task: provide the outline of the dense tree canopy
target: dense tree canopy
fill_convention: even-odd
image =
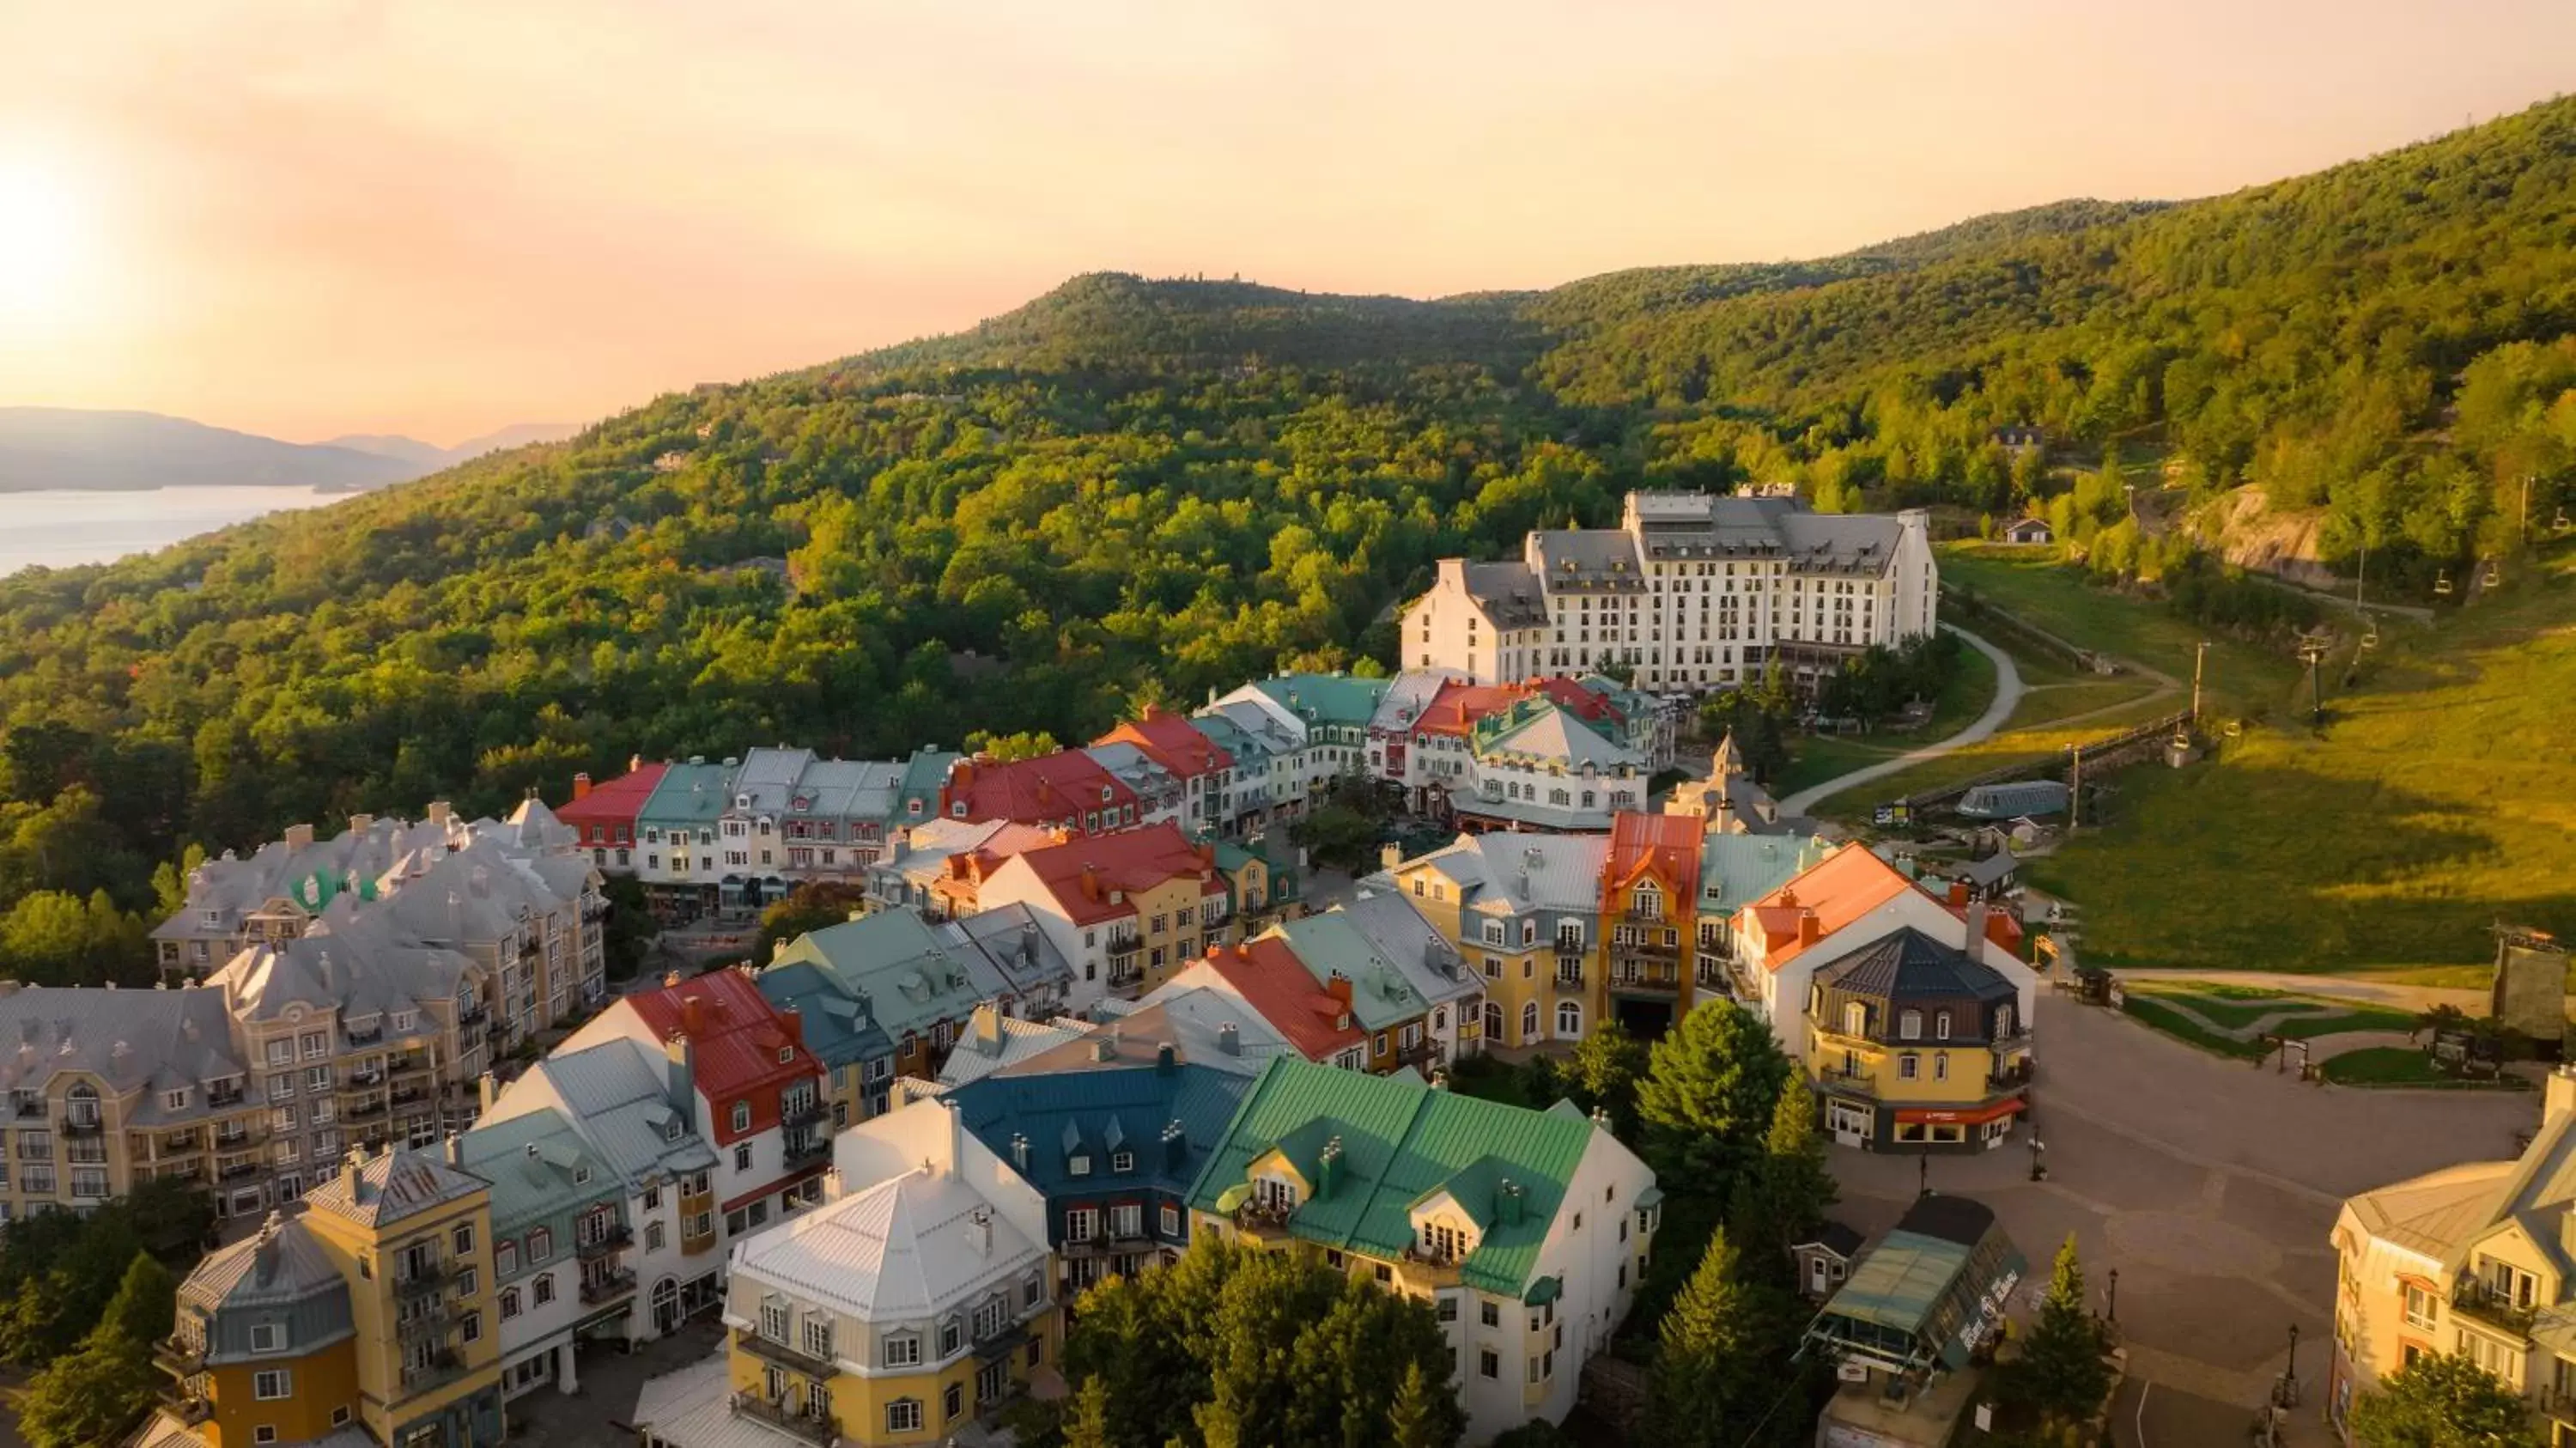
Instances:
[[[1620,272],[1544,293],[1426,301],[1316,296],[1238,283],[1089,276],[975,330],[796,373],[662,397],[562,443],[491,456],[434,479],[250,524],[135,560],[0,579],[0,968],[47,980],[94,979],[140,965],[134,924],[157,906],[152,873],[190,844],[241,849],[295,821],[416,810],[435,797],[479,813],[642,755],[723,754],[779,739],[877,757],[986,736],[1087,738],[1143,699],[1178,705],[1282,666],[1343,667],[1392,656],[1389,613],[1444,554],[1504,555],[1532,525],[1611,521],[1623,488],[1795,481],[1824,509],[1937,503],[1968,522],[2054,499],[2102,561],[2179,570],[2168,542],[2124,536],[2125,482],[2206,498],[2248,484],[2279,507],[2322,509],[2330,558],[2370,547],[2374,578],[2400,592],[2517,540],[2525,478],[2537,520],[2553,519],[2576,454],[2576,101],[2563,101],[2432,143],[2234,196],[2167,207],[2074,203],[1986,219],[1819,263]],[[2063,477],[1995,433],[2028,425],[2085,467]],[[2244,606],[2203,582],[2194,596],[2214,610]]]

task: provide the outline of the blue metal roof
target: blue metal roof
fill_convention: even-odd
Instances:
[[[1023,1136],[1028,1144],[1023,1176],[1044,1195],[1095,1194],[1120,1187],[1153,1188],[1184,1197],[1226,1129],[1252,1079],[1205,1066],[1140,1064],[1031,1075],[990,1076],[949,1091],[945,1099],[958,1105],[964,1126],[1005,1162],[1014,1162],[1013,1139]],[[1111,1172],[1111,1152],[1134,1152],[1134,1171],[1123,1175]],[[1090,1157],[1090,1172],[1077,1178],[1068,1163],[1078,1153]],[[1176,1120],[1182,1127],[1178,1152],[1167,1143],[1166,1129]]]

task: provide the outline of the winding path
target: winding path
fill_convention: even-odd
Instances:
[[[2017,708],[2026,690],[2013,659],[2004,651],[1977,635],[1947,623],[1940,626],[1986,655],[1996,668],[1997,684],[1995,698],[1975,721],[1948,738],[1808,787],[1779,802],[1782,815],[1803,815],[1820,801],[1854,786],[1891,775],[1922,762],[1940,757],[1994,736]]]

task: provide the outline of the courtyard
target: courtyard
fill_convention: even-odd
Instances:
[[[2189,1048],[2115,1013],[2048,994],[2038,1002],[2036,1107],[2025,1130],[1989,1154],[1930,1158],[1930,1189],[1973,1196],[1991,1206],[2032,1265],[2014,1316],[2037,1300],[2060,1242],[2074,1233],[2097,1310],[2116,1317],[2131,1369],[2115,1418],[2121,1443],[2153,1448],[2239,1440],[2298,1342],[2297,1374],[2309,1395],[2289,1442],[2329,1442],[2314,1399],[2325,1378],[2337,1266],[2327,1239],[2342,1198],[2355,1191],[2462,1161],[2509,1157],[2538,1112],[2537,1094],[2376,1090],[2322,1086]],[[1920,1158],[1835,1150],[1831,1158],[1843,1195],[1834,1215],[1866,1234],[1890,1227],[1922,1184]],[[2044,1143],[2047,1181],[2031,1182],[2030,1130]]]

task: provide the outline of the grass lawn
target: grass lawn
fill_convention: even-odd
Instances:
[[[2148,995],[2129,994],[2123,1007],[2126,1013],[2153,1028],[2184,1042],[2223,1056],[2247,1060],[2261,1059],[2268,1049],[2256,1043],[2236,1040],[2213,1032]]]
[[[1792,742],[1792,759],[1770,786],[1775,795],[1784,796],[1812,785],[1946,738],[1973,722],[1994,700],[1998,679],[1993,662],[1978,650],[1962,646],[1959,669],[1952,675],[1926,722],[1909,730],[1885,729],[1864,735],[1800,737]]]
[[[2576,936],[2576,653],[2576,573],[2564,556],[2552,571],[2524,574],[2504,594],[2443,617],[2432,631],[2393,631],[2348,692],[2329,689],[2332,716],[2321,738],[2300,718],[2248,727],[2209,763],[2178,771],[2141,766],[2120,773],[2101,828],[2088,831],[2024,868],[2029,882],[2083,906],[2085,957],[2102,964],[2321,971],[2457,969],[2427,983],[2482,985],[2497,919]],[[2081,639],[2158,636],[2161,628],[2143,622],[2091,632],[2105,605],[2047,614]],[[1898,792],[1901,780],[1862,793]]]
[[[2295,1012],[2272,1027],[2273,1033],[2296,1040],[2349,1031],[2408,1031],[2416,1026],[2413,1014],[2397,1010],[2267,989],[2198,982],[2157,980],[2128,982],[2126,987],[2132,1001],[2142,996],[2183,1005],[2218,1026],[2233,1029],[2250,1028],[2265,1017],[2286,1011]]]
[[[2027,691],[2008,722],[2009,730],[2038,726],[2147,697],[2159,687],[2154,681],[2138,676],[2125,676],[2105,681],[2040,685]]]
[[[2374,1047],[2347,1053],[2319,1064],[2319,1075],[2329,1083],[2348,1085],[2430,1087],[2457,1089],[2528,1089],[2519,1078],[2507,1075],[2492,1079],[2455,1077],[2437,1068],[2425,1051],[2404,1047]]]
[[[2022,550],[1975,545],[1945,547],[1939,561],[1944,584],[1963,587],[2069,642],[2141,662],[2189,685],[2196,646],[2209,632],[2151,602],[2087,584],[2078,574],[2051,559]],[[2208,705],[2214,710],[2238,713],[2283,702],[2298,674],[2294,659],[2222,637],[2212,638],[2204,684]]]

